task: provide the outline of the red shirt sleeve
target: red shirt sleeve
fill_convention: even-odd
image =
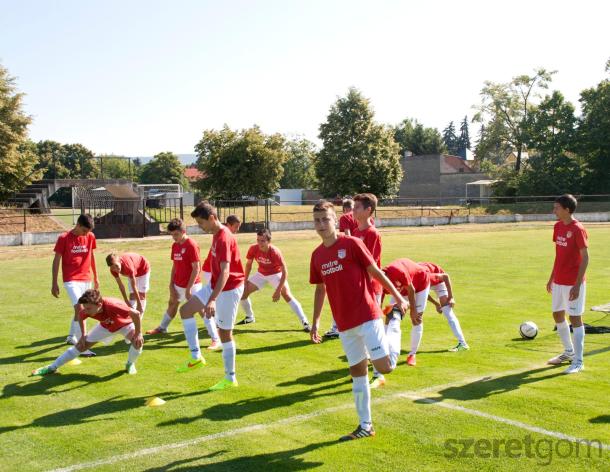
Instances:
[[[378,232],[370,232],[369,240],[366,245],[369,249],[373,258],[378,265],[380,264],[382,247],[381,246],[381,238]]]
[[[255,245],[253,245],[249,247],[246,257],[246,259],[251,260],[255,258],[256,256],[256,250],[257,246]]]
[[[81,312],[80,310],[79,316],[80,320],[86,320],[84,319],[90,318],[89,317],[83,309]]]
[[[123,303],[118,303],[105,299],[105,308],[111,313],[107,313],[117,316],[120,316],[125,318],[129,318],[131,313],[131,308]]]
[[[339,231],[341,232],[345,232],[346,229],[351,229],[347,220],[347,216],[346,215],[342,215],[339,219]]]
[[[97,248],[96,244],[96,240],[95,235],[92,232],[88,233],[89,237],[90,237],[91,241],[90,245],[91,249],[95,249]]]
[[[557,228],[557,223],[554,227],[553,232],[552,241],[555,242],[556,242]]]
[[[310,266],[310,284],[318,284],[323,283],[322,275],[316,266],[314,261],[315,259],[315,253],[311,255]]]
[[[130,258],[126,258],[120,262],[122,262],[121,272],[126,276],[135,276],[136,270],[135,266],[133,264],[131,259]]]
[[[66,240],[66,236],[67,235],[63,234],[58,237],[56,244],[54,248],[54,252],[63,255],[65,248]]]
[[[196,243],[189,238],[189,242],[186,246],[186,251],[184,255],[185,260],[191,264],[200,261],[199,249]]]
[[[274,265],[281,266],[285,264],[283,257],[283,256],[280,250],[272,246],[271,250],[272,262]]]
[[[353,242],[352,249],[354,258],[363,268],[367,268],[371,265],[377,265],[371,254],[366,247],[363,242],[359,239],[353,237],[349,239]]]
[[[231,258],[231,254],[230,247],[227,240],[226,234],[222,231],[216,245],[216,258],[219,263],[226,262],[230,262]]]
[[[578,227],[578,230],[576,231],[575,238],[576,245],[579,250],[588,247],[588,240],[586,230],[582,227]]]

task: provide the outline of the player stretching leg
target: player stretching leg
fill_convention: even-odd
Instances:
[[[146,295],[150,287],[150,265],[146,258],[136,253],[126,253],[119,255],[115,253],[111,253],[106,258],[106,262],[110,270],[111,274],[115,279],[125,302],[133,308],[137,309],[143,316],[146,308]],[[121,280],[120,275],[126,276],[128,283],[129,297]]]

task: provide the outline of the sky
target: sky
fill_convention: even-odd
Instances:
[[[465,115],[471,117],[485,81],[506,82],[516,75],[532,73],[538,66],[557,71],[552,85],[577,107],[580,92],[608,77],[603,68],[610,57],[610,2],[585,0],[438,1],[392,0],[252,0],[248,1],[166,0],[0,0],[0,63],[15,77],[18,89],[25,94],[24,109],[33,119],[29,136],[35,141],[48,139],[66,143],[81,143],[96,153],[146,157],[164,151],[191,154],[205,129],[246,128],[258,124],[264,132],[303,136],[316,142],[319,128],[334,101],[354,86],[371,100],[377,121],[394,125],[408,117],[441,130],[451,121],[459,123]],[[471,136],[479,126],[472,124]]]

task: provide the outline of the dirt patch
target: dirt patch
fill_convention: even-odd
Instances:
[[[63,223],[51,215],[41,214],[31,214],[24,217],[23,210],[0,210],[0,234],[13,234],[23,232],[44,232],[65,231],[66,227]]]

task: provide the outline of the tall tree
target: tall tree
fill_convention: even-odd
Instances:
[[[527,137],[527,129],[528,117],[534,105],[533,100],[539,96],[540,89],[547,89],[554,73],[543,69],[537,69],[533,76],[523,75],[515,77],[508,83],[496,83],[487,81],[481,92],[481,103],[475,116],[475,120],[486,124],[487,128],[492,128],[495,135],[515,149],[517,154],[515,169],[518,174],[521,168],[522,155]],[[486,156],[479,156],[480,160]]]
[[[93,152],[81,144],[63,144],[49,140],[41,141],[36,145],[39,158],[39,164],[44,172],[44,178],[52,179],[81,178],[94,178],[99,176],[99,169],[98,164]]]
[[[397,194],[402,177],[402,170],[400,162],[400,148],[394,140],[392,130],[374,122],[374,114],[369,101],[356,88],[350,88],[346,96],[339,98],[331,107],[326,121],[320,125],[319,137],[322,141],[323,145],[316,162],[316,173],[321,193],[326,196],[346,195],[362,192],[371,192],[380,197],[389,197]]]
[[[162,152],[155,155],[152,160],[142,166],[140,174],[140,182],[146,184],[179,184],[185,187],[187,183],[184,175],[184,167],[176,154],[169,152]]]
[[[437,129],[425,127],[416,120],[407,118],[394,128],[394,139],[399,144],[401,156],[404,156],[406,152],[410,152],[414,155],[435,154],[441,154],[447,152],[447,147],[444,143],[441,135]]]
[[[457,140],[457,148],[458,154],[466,158],[466,150],[471,148],[471,144],[469,135],[468,120],[466,115],[460,125],[460,134]]]
[[[456,135],[454,123],[455,122],[451,121],[448,126],[444,129],[442,133],[443,137],[443,141],[446,147],[448,152],[453,155],[457,155],[458,151],[458,139]]]
[[[130,179],[137,180],[136,167],[132,161],[131,164],[129,160],[126,156],[108,155],[100,155],[96,157],[100,163],[100,166],[103,171],[104,178],[119,179]]]
[[[198,156],[197,166],[203,173],[205,177],[197,182],[197,186],[206,196],[221,199],[240,199],[247,197],[268,198],[279,189],[279,184],[284,172],[283,166],[288,158],[284,137],[278,134],[265,135],[258,126],[233,132],[226,124],[221,130],[205,130],[202,138],[195,147]]]
[[[32,119],[22,110],[22,101],[24,94],[17,92],[14,78],[10,76],[7,69],[0,65],[0,198],[3,199],[18,191],[29,183],[34,178],[39,177],[35,174],[38,159],[33,147],[27,140],[27,128]]]
[[[298,138],[294,139],[287,139],[286,144],[286,151],[288,155],[287,161],[283,164],[283,175],[280,184],[280,188],[302,188],[306,189],[311,188],[316,184],[315,171],[314,167],[317,151],[315,144],[308,140],[303,138]]]

